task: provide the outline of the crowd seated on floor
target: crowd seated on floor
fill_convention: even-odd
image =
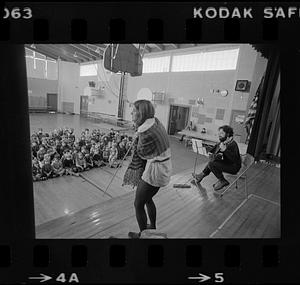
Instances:
[[[128,151],[127,157],[131,155],[131,150],[132,138],[124,133],[120,134],[120,132],[116,131],[112,128],[108,133],[102,132],[98,129],[89,130],[85,129],[78,138],[75,137],[73,128],[64,127],[55,130],[49,133],[45,132],[41,129],[31,135],[32,170],[33,181],[38,181],[60,176],[65,175],[70,175],[79,176],[79,173],[96,167],[108,166],[114,168],[119,167],[121,161]]]

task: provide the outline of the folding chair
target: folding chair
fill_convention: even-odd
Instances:
[[[224,191],[220,193],[221,198],[224,194],[226,192],[235,184],[235,188],[237,189],[238,188],[237,183],[239,179],[244,179],[245,181],[245,191],[246,199],[248,199],[247,182],[247,171],[251,166],[254,162],[254,157],[251,155],[247,153],[243,155],[241,155],[242,165],[241,169],[240,170],[237,174],[234,175],[230,174],[231,176],[235,177],[234,181],[232,181]]]

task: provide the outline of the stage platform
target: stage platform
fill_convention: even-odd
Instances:
[[[168,238],[280,238],[280,177],[278,168],[258,162],[250,168],[248,181],[249,199],[244,202],[243,181],[239,181],[238,189],[234,188],[221,198],[211,188],[216,179],[212,174],[204,179],[199,190],[195,185],[190,188],[173,188],[173,184],[186,182],[191,174],[192,168],[174,175],[169,185],[160,189],[154,199],[157,209],[157,229],[167,234]],[[76,189],[70,185],[74,192],[80,196],[91,195],[91,199],[94,199],[94,204],[76,211],[40,224],[36,228],[36,238],[78,239],[108,238],[112,236],[118,238],[127,238],[128,231],[138,231],[133,204],[135,192],[131,189],[126,190],[117,185],[117,180],[114,190],[108,191],[114,198],[108,197],[96,188],[91,188],[80,177],[71,177],[80,183],[87,186]],[[198,165],[198,170],[202,169],[203,165]]]

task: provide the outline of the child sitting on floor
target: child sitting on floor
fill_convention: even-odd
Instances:
[[[81,147],[85,145],[86,143],[85,139],[86,140],[84,133],[81,137],[81,138],[79,142],[79,146]]]
[[[38,161],[36,157],[35,156],[32,160],[32,175],[33,181],[37,181],[42,180],[41,175],[41,169]]]
[[[85,157],[87,167],[86,168],[87,170],[93,168],[94,166],[94,164],[92,158],[90,154],[86,154]]]
[[[38,130],[37,136],[39,140],[40,142],[43,136],[43,130],[44,129],[40,128]]]
[[[85,138],[88,139],[89,139],[91,135],[88,128],[86,128],[84,132]]]
[[[40,147],[37,153],[37,158],[39,162],[40,160],[40,162],[44,160],[44,156],[46,153],[46,151],[44,147],[40,146]]]
[[[96,148],[96,143],[92,145],[89,152],[91,155],[93,154]]]
[[[104,164],[103,162],[103,158],[101,154],[100,149],[97,147],[96,147],[93,153],[92,159],[95,166],[99,167],[103,165]]]
[[[66,140],[62,140],[61,149],[61,151],[63,154],[71,149],[70,147],[66,142]]]
[[[57,152],[56,153],[56,148],[54,147],[52,147],[48,149],[46,153],[47,154],[50,156],[50,160],[51,162],[54,158],[54,157]]]
[[[85,157],[85,154],[89,153],[88,152],[88,151],[86,146],[82,146],[81,148],[81,152]]]
[[[117,160],[118,156],[118,150],[117,152],[116,144],[113,144],[113,145],[110,150],[109,159],[109,166],[112,168],[114,168],[118,166]]]
[[[87,167],[85,158],[82,152],[78,152],[77,157],[75,159],[75,163],[77,171],[80,172],[84,171],[86,168]]]
[[[89,153],[92,146],[92,143],[90,139],[89,138],[86,142],[86,145],[82,147],[86,147],[85,148],[87,152],[88,153]]]
[[[43,137],[42,140],[41,146],[43,146],[47,151],[50,147],[47,137]]]
[[[61,162],[60,156],[59,154],[55,154],[54,158],[51,164],[53,169],[53,177],[56,177],[61,176],[65,173],[65,169],[63,167],[62,160]]]
[[[107,145],[106,148],[105,146],[102,154],[103,156],[103,160],[106,164],[107,163],[109,162],[109,155],[110,155],[109,151],[109,147]]]
[[[61,157],[63,153],[61,146],[62,147],[61,143],[59,139],[56,139],[55,141],[55,145],[56,151]]]
[[[126,153],[125,143],[122,141],[118,144],[117,148],[118,150],[118,159],[123,159]]]
[[[34,157],[37,157],[37,152],[39,151],[39,147],[37,143],[36,143],[34,140],[31,144],[32,153]]]
[[[109,134],[108,135],[110,138],[111,139],[115,136],[115,132],[113,128],[111,128]]]
[[[51,178],[53,173],[53,169],[51,165],[51,159],[49,154],[45,154],[43,163],[42,168],[42,173],[41,177],[46,179]]]
[[[62,159],[63,169],[64,167],[66,175],[70,175],[79,176],[79,174],[74,172],[76,171],[76,169],[74,164],[74,160],[71,152],[70,151],[66,151]]]

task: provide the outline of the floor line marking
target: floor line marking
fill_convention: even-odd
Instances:
[[[215,235],[219,230],[223,228],[223,227],[231,218],[244,204],[248,201],[251,195],[250,196],[242,201],[239,205],[225,220],[217,229],[217,230],[212,233],[209,237],[213,237],[213,235]]]
[[[244,199],[240,204],[225,220],[213,233],[211,233],[209,237],[212,238],[217,232],[223,228],[223,227],[232,217],[248,200],[253,197],[269,202],[276,205],[276,206],[280,206],[280,204],[276,202],[270,200],[254,194],[251,194],[247,197],[249,198]]]
[[[268,202],[273,204],[277,206],[281,206],[280,203],[278,203],[274,201],[270,200],[255,194],[251,194],[253,198],[254,197],[257,197],[255,198],[261,199]]]

